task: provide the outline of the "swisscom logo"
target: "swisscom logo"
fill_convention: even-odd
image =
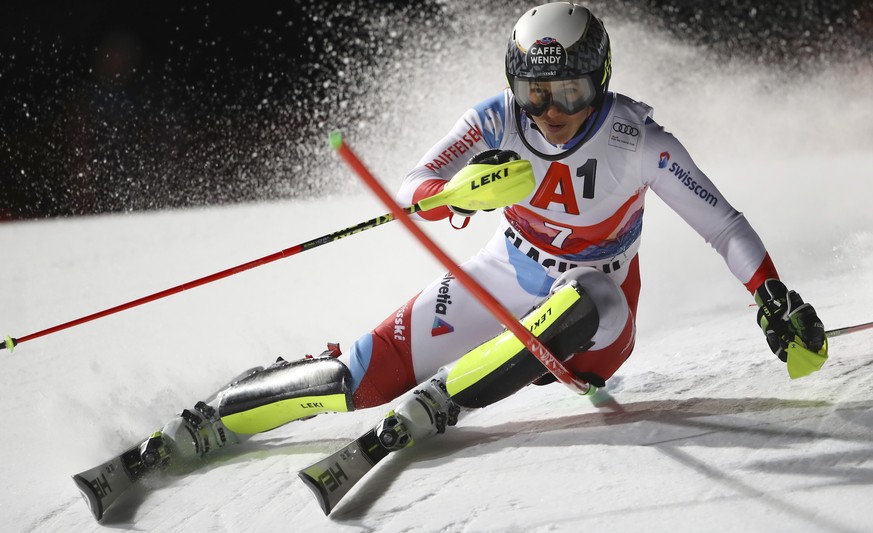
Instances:
[[[670,155],[667,151],[660,153],[659,168],[663,169],[666,168],[669,163],[670,159]]]

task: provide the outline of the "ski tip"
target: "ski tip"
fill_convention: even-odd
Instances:
[[[324,486],[303,471],[299,471],[298,475],[305,484],[313,493],[318,501],[325,515],[329,515],[332,509],[328,496],[325,490]]]
[[[329,138],[330,145],[333,150],[338,150],[342,146],[343,142],[343,137],[340,131],[335,130],[330,133]]]
[[[102,519],[104,512],[101,498],[96,494],[92,485],[80,475],[74,475],[72,477],[78,488],[83,498],[86,502],[94,517],[98,522]]]

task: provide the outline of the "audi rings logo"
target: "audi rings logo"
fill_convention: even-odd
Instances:
[[[630,125],[618,122],[614,122],[612,128],[615,132],[627,135],[634,137],[638,136],[640,132],[637,128]]]

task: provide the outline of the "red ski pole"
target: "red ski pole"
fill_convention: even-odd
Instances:
[[[528,184],[525,180],[497,180],[490,183],[485,191],[474,181],[480,176],[472,169],[470,173],[454,181],[441,192],[424,199],[411,206],[401,208],[397,207],[394,211],[330,234],[322,236],[246,263],[98,312],[18,338],[6,337],[5,341],[0,341],[0,350],[7,349],[12,350],[16,345],[116,313],[255,268],[361,232],[384,224],[394,220],[398,213],[410,214],[446,205],[453,205],[472,210],[497,208],[513,203],[528,195],[533,184],[533,176],[531,171]],[[518,162],[509,162],[500,166],[509,169],[518,167]]]
[[[330,137],[331,145],[347,164],[351,167],[393,214],[425,247],[472,294],[508,329],[518,338],[539,361],[559,380],[576,393],[584,395],[591,394],[595,391],[594,387],[580,379],[566,368],[563,363],[486,290],[462,269],[431,239],[411,220],[407,213],[400,207],[343,140],[340,132],[333,132]]]
[[[126,303],[17,338],[8,337],[0,343],[0,349],[12,349],[19,344],[82,324],[203,285],[273,262],[381,225],[394,220],[394,216],[389,213],[336,232],[290,247],[266,256],[184,283]],[[422,209],[417,203],[416,205],[404,208],[406,212],[414,213]]]

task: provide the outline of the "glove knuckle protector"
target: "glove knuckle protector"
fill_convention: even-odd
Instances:
[[[479,153],[472,157],[467,163],[468,166],[473,164],[494,165],[499,165],[507,163],[511,161],[516,161],[521,159],[520,155],[512,150],[490,149]],[[449,204],[448,209],[455,214],[464,217],[471,217],[478,211],[465,209],[455,206]],[[493,209],[489,209],[485,211],[493,211]]]
[[[755,291],[755,300],[759,306],[757,321],[765,335],[772,351],[783,361],[787,361],[787,349],[790,342],[799,341],[804,347],[816,353],[824,346],[825,330],[812,305],[804,302],[798,293],[788,290],[780,280],[768,279]]]
[[[481,164],[498,165],[521,159],[519,154],[510,150],[490,149],[477,154],[466,164]]]

